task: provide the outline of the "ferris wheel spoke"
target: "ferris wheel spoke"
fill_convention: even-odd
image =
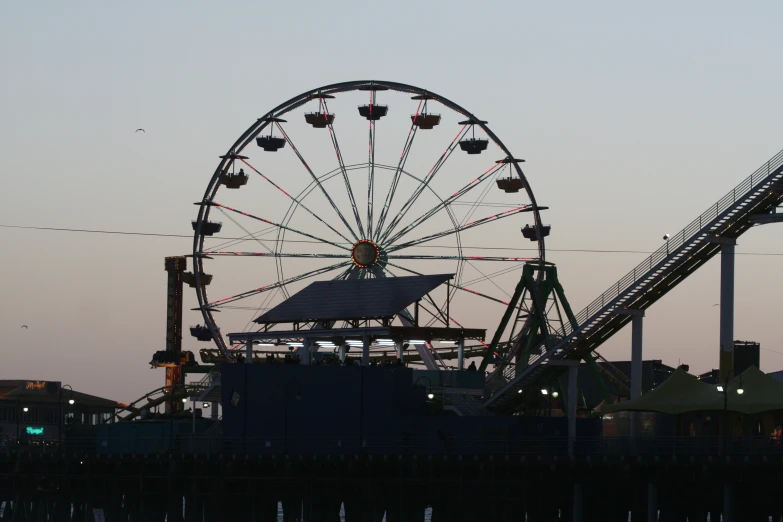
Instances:
[[[350,239],[337,230],[311,210],[300,200],[290,194],[266,176],[245,160],[241,159],[242,162],[281,192],[316,219],[338,235],[348,243],[353,243]]]
[[[313,180],[319,188],[339,217],[356,241],[360,241],[354,230],[345,218],[329,194],[323,186],[317,176],[316,176],[290,138],[279,123],[276,122],[275,124],[292,150],[293,150]]]
[[[364,236],[363,227],[358,209],[349,179],[347,174],[347,170],[345,165],[333,126],[333,124],[329,124],[328,127],[333,145],[346,188],[346,189],[360,235]],[[327,110],[325,100],[324,103],[325,110]]]
[[[350,265],[350,260],[339,263],[304,273],[279,281],[276,283],[261,287],[238,294],[224,298],[208,303],[208,307],[218,307],[265,292],[296,282],[329,272]]]
[[[389,253],[414,246],[443,237],[461,232],[473,228],[480,226],[487,223],[496,221],[509,216],[532,209],[531,205],[523,205],[500,213],[473,221],[464,225],[458,226],[451,229],[426,236],[404,243],[385,248],[386,252]]]
[[[273,225],[279,228],[293,232],[310,238],[336,247],[345,250],[350,250],[349,248],[338,243],[332,242],[327,240],[310,234],[287,226],[282,224],[273,222],[269,220],[241,211],[213,201],[210,205],[225,209],[268,224]]]
[[[387,259],[396,259],[400,260],[404,259],[411,260],[445,260],[474,261],[488,261],[511,262],[528,262],[533,261],[537,258],[512,257],[490,256],[463,256],[441,255],[388,255]]]
[[[457,284],[450,283],[450,286],[458,290],[464,291],[472,294],[486,299],[502,305],[509,306],[509,302],[505,301]],[[394,267],[409,273],[416,275],[424,275],[419,272],[412,270],[390,262],[387,263],[387,264]],[[518,306],[516,307],[519,311],[524,309]]]
[[[349,256],[345,254],[335,254],[315,253],[311,254],[307,253],[289,253],[267,252],[224,251],[205,251],[201,254],[216,257],[261,257],[284,258],[304,258],[327,259],[345,259]]]
[[[418,128],[414,123],[412,123],[396,168],[385,199],[384,205],[381,211],[376,228],[376,236],[379,235],[385,222],[395,193],[411,148]],[[423,100],[420,100],[416,112],[412,121],[414,122],[419,115]]]
[[[224,211],[223,209],[219,208],[220,212],[227,218],[254,240],[269,251],[273,251],[273,249],[270,249],[268,245],[267,245],[258,237],[254,234],[251,233],[248,229],[243,226],[236,220]]]
[[[445,313],[443,311],[435,302],[428,292],[423,297],[423,299],[432,305],[438,312],[437,315],[423,305],[418,305],[430,315],[431,315],[434,320],[438,320],[445,326],[448,324]],[[385,273],[393,277],[398,277],[391,270],[383,266],[378,265],[370,272],[375,278],[380,279],[385,278]]]
[[[399,231],[385,242],[392,244],[406,234],[423,223],[428,219],[478,186],[484,181],[491,178],[493,174],[495,174],[503,168],[503,164],[495,164],[489,169],[451,195],[451,196],[440,202],[434,207]]]
[[[375,156],[375,142],[376,128],[375,121],[369,118],[368,145],[368,181],[367,186],[368,190],[367,199],[368,203],[367,216],[367,238],[372,238],[373,220],[374,192]],[[372,90],[370,96],[370,113],[375,105],[376,90]]]
[[[404,217],[424,190],[428,187],[430,182],[446,162],[458,145],[460,140],[468,131],[470,125],[463,125],[458,133],[430,170],[425,178],[414,191],[410,198],[405,203],[400,211],[391,222],[381,236],[379,237],[378,242],[383,242],[391,233]]]

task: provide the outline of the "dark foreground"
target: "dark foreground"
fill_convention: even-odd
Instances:
[[[525,521],[572,520],[610,522],[648,520],[648,511],[660,511],[660,521],[695,521],[718,520],[726,505],[730,521],[782,520],[783,507],[783,456],[778,454],[717,456],[713,455],[581,455],[572,458],[564,455],[358,455],[205,455],[169,454],[156,456],[24,454],[0,455],[0,502],[7,502],[2,521],[92,521],[95,508],[103,509],[106,521],[277,521],[277,502],[283,502],[286,520],[339,521],[340,504],[344,503],[346,521],[380,521],[385,512],[387,521],[423,521],[425,506],[432,506],[432,521]]]

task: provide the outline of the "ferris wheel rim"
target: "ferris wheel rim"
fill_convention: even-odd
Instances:
[[[537,234],[538,260],[541,265],[545,263],[545,242],[539,208],[530,183],[509,149],[489,127],[485,121],[481,120],[468,110],[446,98],[429,90],[403,83],[377,80],[362,80],[336,83],[309,90],[287,100],[256,120],[234,143],[220,161],[212,176],[199,205],[198,215],[194,225],[193,256],[193,268],[198,305],[197,310],[201,311],[205,324],[209,329],[216,344],[225,358],[230,361],[226,344],[219,330],[207,297],[206,289],[201,283],[201,275],[203,271],[203,257],[199,254],[203,251],[205,236],[202,232],[202,224],[207,221],[211,212],[212,202],[220,187],[219,176],[241,153],[249,144],[269,126],[276,123],[276,119],[294,110],[315,99],[328,97],[338,93],[361,90],[389,90],[412,94],[424,99],[433,100],[454,111],[465,116],[472,125],[480,127],[485,133],[506,155],[510,167],[523,182],[523,186],[531,203],[531,209]]]

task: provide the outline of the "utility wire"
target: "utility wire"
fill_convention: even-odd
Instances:
[[[0,224],[0,228],[69,232],[135,236],[181,238],[193,239],[193,235],[121,231],[90,229],[82,229],[32,226],[10,225]],[[548,252],[602,253],[643,254],[653,254],[653,251],[609,249],[567,249],[547,248]],[[468,246],[462,246],[463,249],[499,250],[516,251],[537,251],[537,248],[490,247]],[[256,241],[249,236],[241,237],[209,236],[210,239],[217,239],[235,241]],[[755,256],[783,256],[783,253],[736,252],[736,255]],[[444,248],[455,249],[460,247],[452,245],[417,245],[416,248]],[[307,240],[296,240],[286,239],[285,243],[305,243],[322,244],[322,242]],[[264,239],[264,241],[275,242],[283,240],[271,239]]]

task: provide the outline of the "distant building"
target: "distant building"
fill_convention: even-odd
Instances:
[[[760,367],[760,342],[740,341],[734,340],[734,375],[739,375],[751,366]],[[709,384],[717,384],[718,381],[719,369],[713,369],[708,372],[698,375],[699,379]]]
[[[596,372],[592,366],[585,363],[579,365],[577,384],[579,392],[578,403],[579,407],[592,410],[606,399],[600,385],[599,376],[601,377],[608,393],[614,398],[620,397],[629,398],[630,391],[631,361],[612,361],[607,363],[598,362],[599,372]],[[677,368],[663,364],[661,360],[650,360],[642,362],[642,394],[647,392],[662,384]],[[560,390],[567,390],[567,376],[563,375],[559,381]]]
[[[65,429],[98,424],[111,418],[117,408],[124,406],[118,402],[76,391],[58,381],[26,380],[0,380],[0,441],[49,441],[59,439],[61,426]]]

